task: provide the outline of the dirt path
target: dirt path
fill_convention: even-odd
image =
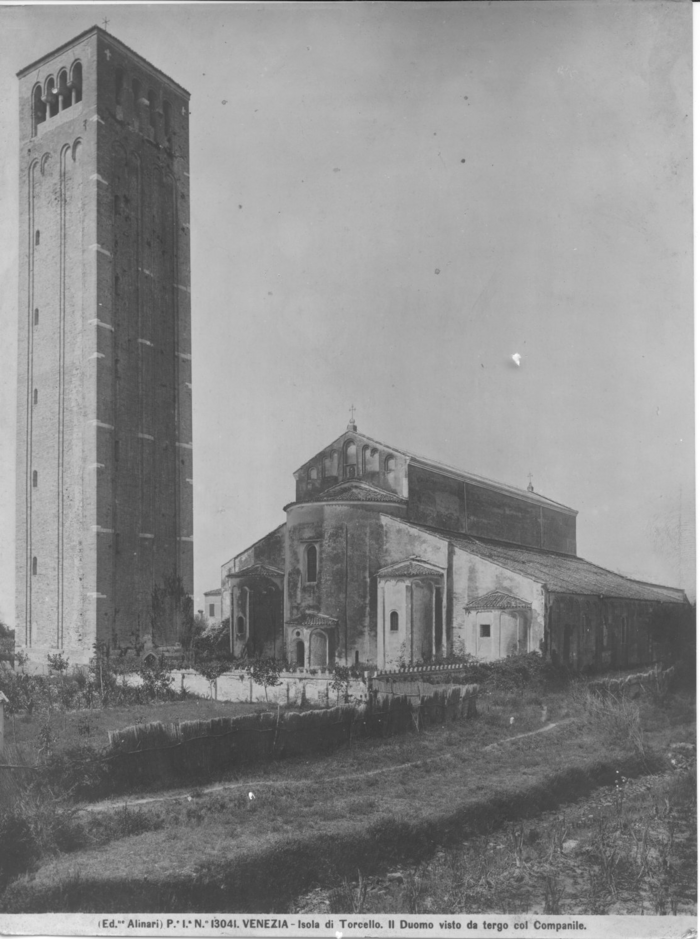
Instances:
[[[197,791],[197,797],[227,790],[246,789],[251,792],[263,786],[271,787],[284,786],[308,786],[311,781],[319,784],[336,782],[338,777],[336,775],[329,777],[320,777],[316,779],[280,780],[272,780],[261,778],[244,782],[228,783],[212,786],[192,788],[165,796],[155,796],[132,800],[116,800],[85,805],[80,811],[91,812],[102,812],[172,801],[193,800],[192,792]],[[451,752],[445,752],[438,756],[357,773],[343,775],[344,780],[360,779],[455,758]],[[572,722],[575,718],[567,718],[557,722],[550,723],[536,730],[520,734],[500,740],[486,746],[482,750],[490,750],[516,740],[551,731]]]

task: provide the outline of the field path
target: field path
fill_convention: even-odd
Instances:
[[[83,806],[79,811],[92,812],[103,812],[163,802],[193,800],[192,791],[198,792],[196,797],[226,790],[246,789],[252,792],[262,786],[272,787],[285,786],[308,786],[310,779],[287,780],[272,780],[261,778],[244,782],[228,783],[213,786],[192,788],[165,796],[155,796],[132,800],[111,800]],[[357,773],[343,775],[343,780],[361,779],[453,758],[452,754],[446,751],[438,756]],[[535,730],[502,739],[486,746],[482,750],[491,750],[516,740],[551,731],[572,722],[575,718],[567,718],[557,722],[553,722]],[[338,777],[334,776],[313,778],[314,784],[331,783],[336,782]]]

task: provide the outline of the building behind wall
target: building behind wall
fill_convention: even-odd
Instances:
[[[222,566],[222,615],[231,617],[231,650],[235,656],[270,654],[309,669],[337,664],[385,668],[441,661],[455,654],[469,654],[486,661],[517,653],[539,652],[573,670],[620,668],[657,661],[666,655],[689,607],[683,591],[632,580],[578,558],[576,543],[577,512],[534,491],[517,489],[413,454],[361,434],[352,422],[342,435],[295,471],[296,499],[285,507],[286,522]]]
[[[16,635],[34,665],[45,663],[47,653],[61,651],[75,663],[88,661],[96,642],[114,647],[143,642],[166,646],[177,642],[177,619],[152,617],[151,600],[155,586],[178,583],[188,595],[192,592],[192,489],[188,93],[147,61],[96,26],[20,71],[20,228]]]

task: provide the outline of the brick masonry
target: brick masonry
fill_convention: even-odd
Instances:
[[[115,646],[150,638],[149,606],[152,588],[167,576],[180,575],[187,593],[192,594],[192,468],[188,92],[97,26],[20,72],[20,251],[17,524],[17,638],[35,664],[44,664],[47,652],[62,651],[75,663],[87,661],[97,640]],[[164,645],[177,641],[175,635],[158,637]]]

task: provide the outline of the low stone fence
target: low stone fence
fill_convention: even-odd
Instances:
[[[104,774],[114,792],[144,785],[170,785],[183,778],[205,778],[248,765],[291,756],[332,751],[357,739],[372,737],[387,737],[417,731],[427,725],[476,717],[477,687],[454,686],[448,691],[435,691],[416,700],[396,695],[375,695],[365,702],[302,712],[282,709],[260,713],[217,718],[207,721],[186,721],[175,724],[155,722],[109,732],[109,747],[100,758],[109,771]]]
[[[596,694],[635,699],[646,695],[666,692],[675,671],[674,665],[667,669],[656,668],[647,671],[614,678],[602,678],[588,683],[589,690]]]
[[[313,675],[303,672],[280,673],[280,685],[266,688],[254,682],[244,671],[233,671],[222,674],[216,681],[210,682],[195,670],[176,670],[171,673],[174,679],[174,689],[183,689],[198,696],[221,701],[299,705],[307,703],[329,707],[344,703],[345,691],[337,691],[331,687],[333,676],[329,673]],[[348,697],[349,701],[365,701],[368,696],[368,688],[363,680],[354,679],[349,682]]]

